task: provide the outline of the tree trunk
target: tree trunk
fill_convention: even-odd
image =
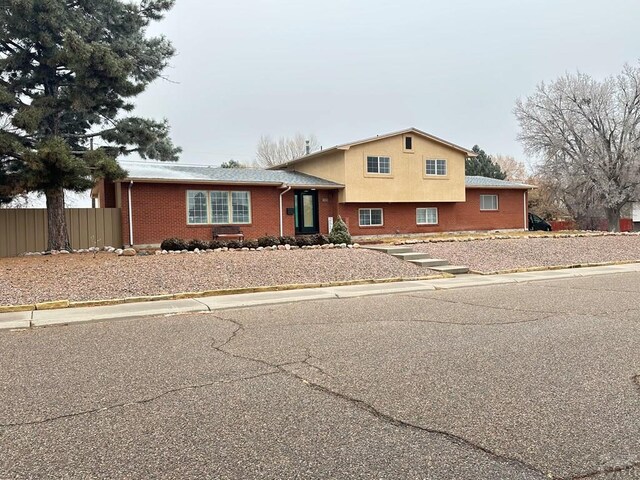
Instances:
[[[57,189],[53,189],[45,191],[46,201],[48,225],[48,250],[71,250],[65,215],[64,204],[64,190],[61,188]]]
[[[618,232],[620,229],[620,216],[621,208],[610,207],[606,209],[607,220],[608,224],[608,230],[611,232]]]

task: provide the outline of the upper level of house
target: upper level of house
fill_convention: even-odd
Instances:
[[[411,127],[402,131],[344,144],[309,154],[273,168],[304,173],[345,185],[339,193],[338,202],[465,202],[465,158],[475,156],[474,152]]]

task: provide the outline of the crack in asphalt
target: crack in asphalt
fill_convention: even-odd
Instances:
[[[537,313],[549,314],[549,316],[558,315],[573,315],[580,316],[603,317],[613,314],[623,314],[640,310],[640,308],[629,308],[618,310],[612,310],[608,312],[584,313],[557,311],[523,309],[489,305],[439,298],[435,296],[424,296],[407,294],[403,294],[402,296],[426,300],[432,300],[438,302],[484,308],[512,312]],[[528,319],[527,321],[511,322],[512,323],[525,323],[533,321]],[[498,322],[496,324],[507,324],[510,322]],[[476,324],[479,325],[492,325],[490,324]]]
[[[584,480],[597,477],[597,476],[623,472],[632,470],[640,466],[640,461],[636,461],[626,465],[604,468],[600,468],[596,470],[590,472],[579,474],[575,476],[567,477],[554,477],[554,480]]]
[[[189,390],[195,390],[219,384],[225,384],[241,382],[267,376],[282,373],[278,370],[253,375],[225,380],[218,380],[204,383],[188,385],[165,390],[156,395],[136,400],[118,403],[69,413],[47,418],[22,422],[17,422],[4,424],[0,424],[0,428],[8,428],[42,424],[64,419],[104,412],[114,409],[119,408],[150,403],[163,397],[171,394]]]
[[[213,345],[213,349],[230,357],[254,362],[277,369],[284,374],[299,381],[303,384],[314,390],[347,402],[360,410],[364,411],[383,422],[396,427],[443,437],[456,445],[466,447],[489,456],[498,462],[507,464],[550,478],[550,475],[519,459],[500,454],[453,433],[444,430],[420,426],[394,417],[386,413],[382,412],[372,405],[362,400],[311,381],[292,371],[284,368],[284,364],[274,364],[261,359],[223,349],[244,330],[244,326],[239,322],[229,318],[216,316],[216,318],[233,324],[237,327],[225,341],[218,345]],[[305,363],[309,365],[308,360],[313,357],[308,356],[304,361],[295,363]]]

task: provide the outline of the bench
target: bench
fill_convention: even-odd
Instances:
[[[220,238],[227,238],[231,237],[236,238],[240,240],[244,240],[244,235],[238,226],[213,226],[213,239],[216,240]]]

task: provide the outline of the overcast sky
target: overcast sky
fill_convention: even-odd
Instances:
[[[469,148],[477,143],[489,153],[503,153],[525,158],[517,139],[517,127],[512,111],[515,99],[530,94],[537,83],[579,70],[601,78],[619,72],[625,62],[636,63],[640,55],[640,37],[637,25],[640,18],[640,2],[629,0],[395,0],[269,0],[178,0],[163,22],[154,25],[149,33],[167,35],[179,52],[165,73],[175,83],[159,80],[137,100],[138,114],[170,120],[174,142],[184,148],[181,163],[218,164],[231,158],[244,162],[252,162],[260,135],[285,136],[298,132],[315,134],[324,147],[413,126]]]

